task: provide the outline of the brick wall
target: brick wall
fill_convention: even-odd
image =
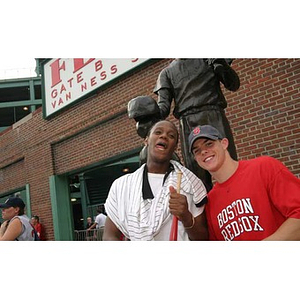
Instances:
[[[228,107],[226,111],[227,116],[230,121],[233,130],[239,158],[246,159],[256,157],[262,155],[270,155],[280,160],[296,175],[300,178],[300,124],[299,120],[300,114],[300,59],[238,59],[233,62],[234,69],[238,72],[241,83],[240,89],[234,93],[226,91],[225,94],[228,101]]]
[[[24,121],[15,124],[13,129],[7,130],[0,134],[0,147],[1,151],[0,166],[0,194],[30,184],[31,208],[33,213],[38,214],[46,227],[48,239],[54,239],[49,186],[49,176],[73,171],[115,156],[125,151],[129,151],[142,145],[142,140],[136,133],[134,120],[129,120],[126,111],[128,101],[139,95],[149,95],[156,99],[152,92],[159,72],[170,63],[171,59],[163,59],[136,71],[129,76],[120,78],[111,85],[105,87],[89,98],[78,102],[61,113],[47,120],[43,119],[42,110],[37,110]],[[299,127],[300,107],[299,95],[300,89],[300,59],[238,59],[233,62],[233,67],[240,76],[241,86],[237,92],[224,91],[228,104],[226,114],[231,124],[235,140],[239,158],[244,159],[252,158],[261,155],[270,155],[282,161],[296,176],[300,177],[300,131]]]

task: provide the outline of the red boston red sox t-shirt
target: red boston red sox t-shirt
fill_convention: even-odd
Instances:
[[[216,183],[213,189],[208,193],[208,203],[206,206],[206,213],[208,224],[210,240],[242,241],[251,240],[257,241],[265,238],[274,233],[287,218],[300,218],[300,180],[295,176],[280,162],[272,157],[263,156],[247,161],[239,161],[239,165],[237,171],[225,182],[221,184]]]

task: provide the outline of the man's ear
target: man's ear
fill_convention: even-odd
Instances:
[[[144,140],[144,145],[147,146],[148,146],[148,135]]]
[[[224,149],[227,149],[229,145],[229,140],[227,138],[223,138],[221,141],[221,144]]]

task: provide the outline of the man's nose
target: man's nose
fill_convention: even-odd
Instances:
[[[202,148],[200,153],[202,154],[206,154],[208,151],[206,147],[204,147]]]
[[[161,139],[162,138],[167,138],[167,134],[163,132],[160,134]]]

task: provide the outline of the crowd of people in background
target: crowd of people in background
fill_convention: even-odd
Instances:
[[[0,204],[0,208],[2,212],[3,223],[0,222],[0,241],[46,241],[46,234],[44,225],[40,221],[40,217],[37,215],[33,215],[30,219],[25,212],[25,203],[18,192],[13,195],[9,196],[5,202]],[[88,217],[87,219],[84,237],[82,240],[91,241],[101,241],[102,239],[103,232],[106,219],[106,214],[103,203],[97,207],[97,215],[94,222],[92,221],[92,217]]]

